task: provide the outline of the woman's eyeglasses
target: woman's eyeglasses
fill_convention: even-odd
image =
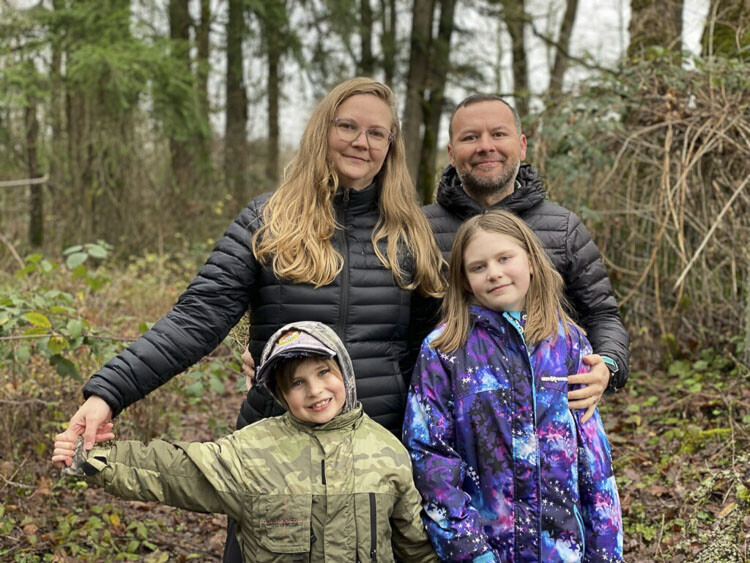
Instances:
[[[351,142],[358,138],[364,130],[370,148],[379,149],[383,149],[387,147],[393,139],[393,135],[389,130],[382,127],[373,127],[364,129],[358,125],[354,120],[335,118],[331,121],[339,137],[346,142]]]

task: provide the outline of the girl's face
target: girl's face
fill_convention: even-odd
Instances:
[[[291,379],[289,389],[281,392],[291,413],[300,420],[317,424],[323,424],[328,422],[340,412],[344,406],[346,398],[346,390],[341,374],[337,371],[332,369],[320,358],[312,357],[305,360],[298,365]]]
[[[371,146],[366,130],[391,132],[391,113],[387,104],[375,95],[367,94],[357,94],[346,99],[337,109],[335,117],[339,125],[331,124],[328,135],[328,159],[338,176],[340,185],[358,190],[369,186],[382,167],[389,150],[389,145],[378,148]],[[359,129],[359,134],[352,140],[346,140],[337,129],[344,126],[346,133]]]
[[[525,307],[525,298],[529,288],[532,271],[528,255],[516,240],[506,235],[479,230],[470,240],[465,250],[463,264],[467,282],[478,304],[494,311],[522,311]]]

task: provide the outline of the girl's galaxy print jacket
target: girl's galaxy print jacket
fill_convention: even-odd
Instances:
[[[577,327],[570,326],[567,338],[560,322],[556,341],[545,340],[535,346],[527,346],[523,336],[523,320],[475,306],[471,310],[472,327],[465,347],[450,354],[429,347],[443,327],[436,328],[423,342],[408,398],[403,441],[412,456],[416,484],[423,498],[425,527],[438,554],[443,561],[506,562],[537,561],[622,561],[621,509],[611,462],[611,451],[598,411],[584,425],[579,422],[585,410],[569,411],[567,375],[588,370],[581,358],[592,352],[589,342]]]

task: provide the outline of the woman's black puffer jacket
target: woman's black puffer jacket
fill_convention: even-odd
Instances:
[[[411,292],[398,287],[390,270],[384,267],[374,252],[371,235],[379,216],[380,187],[374,184],[362,191],[340,188],[334,199],[337,222],[345,228],[337,230],[332,244],[344,257],[343,270],[330,285],[316,288],[309,284],[290,283],[276,278],[271,269],[257,263],[251,249],[251,239],[262,223],[262,208],[270,195],[259,196],[248,205],[219,241],[206,263],[172,309],[138,340],[94,374],[84,388],[84,396],[98,395],[108,403],[115,415],[208,354],[220,343],[249,307],[251,313],[250,350],[256,363],[268,338],[286,323],[304,320],[324,322],[335,330],[351,355],[356,375],[358,397],[369,415],[390,430],[400,435],[405,397],[412,368],[407,347]],[[241,410],[238,427],[278,413],[270,395],[251,389]],[[402,270],[410,272],[410,261],[403,261]]]

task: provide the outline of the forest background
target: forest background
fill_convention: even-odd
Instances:
[[[625,389],[603,400],[602,413],[611,441],[624,513],[626,558],[630,561],[747,561],[750,548],[750,198],[749,7],[744,0],[707,0],[705,23],[696,53],[683,51],[687,4],[680,0],[632,0],[616,30],[603,25],[597,2],[529,0],[0,0],[0,559],[22,561],[218,559],[223,543],[224,518],[117,500],[78,481],[62,480],[48,461],[51,442],[80,402],[80,386],[87,376],[168,310],[231,220],[252,197],[277,185],[312,104],[336,82],[355,75],[371,75],[392,85],[399,96],[410,170],[421,200],[430,202],[444,157],[445,120],[453,105],[469,91],[496,92],[511,98],[521,113],[530,148],[527,160],[542,171],[551,199],[579,213],[601,250],[632,337],[632,375]],[[211,356],[117,418],[118,438],[212,439],[231,430],[245,388],[237,364],[246,328],[241,327]],[[577,47],[576,34],[600,34],[600,44],[622,43],[624,50],[613,58]]]

